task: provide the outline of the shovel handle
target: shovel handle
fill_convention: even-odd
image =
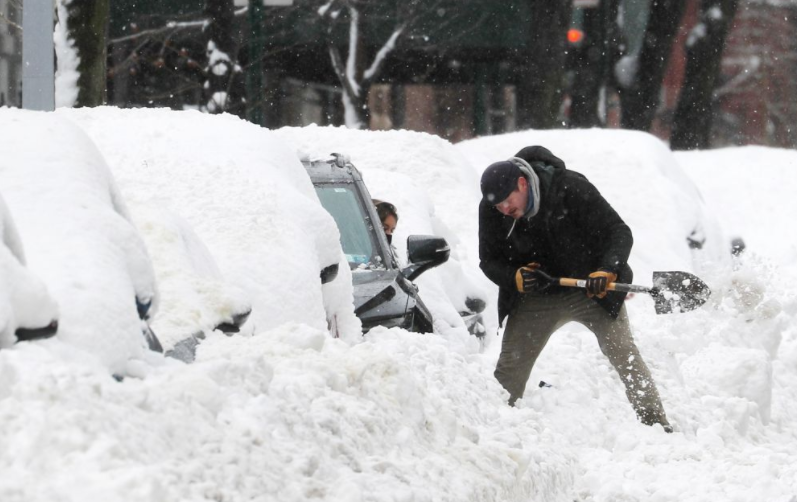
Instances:
[[[612,282],[607,285],[607,290],[614,291],[640,293],[650,293],[652,289],[642,286]],[[586,280],[582,279],[564,278],[559,278],[558,282],[560,286],[582,288],[586,288]]]

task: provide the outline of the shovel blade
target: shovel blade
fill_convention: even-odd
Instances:
[[[705,303],[711,294],[710,288],[700,279],[694,275],[686,272],[676,271],[668,272],[653,272],[653,286],[651,293],[655,302],[656,314],[681,313],[697,309]]]

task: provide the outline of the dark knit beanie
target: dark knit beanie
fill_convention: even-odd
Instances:
[[[510,161],[499,161],[487,167],[481,177],[481,188],[483,199],[487,204],[496,205],[505,200],[518,186],[518,180],[523,174],[519,167],[514,163]]]

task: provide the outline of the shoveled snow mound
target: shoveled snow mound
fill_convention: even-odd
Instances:
[[[176,500],[412,500],[421,501],[570,500],[577,460],[573,451],[563,444],[551,449],[532,445],[529,440],[550,435],[533,410],[512,410],[503,403],[497,382],[482,375],[478,361],[453,354],[441,338],[377,328],[366,342],[350,347],[307,325],[287,324],[262,336],[229,338],[213,333],[198,349],[198,360],[192,365],[172,364],[150,371],[143,380],[127,379],[120,383],[93,369],[62,361],[36,345],[0,352],[0,436],[6,454],[0,456],[0,493],[4,502],[37,502],[68,497],[73,500],[170,502]]]

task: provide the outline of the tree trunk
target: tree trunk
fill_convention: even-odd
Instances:
[[[710,133],[714,114],[712,103],[716,80],[720,71],[723,49],[738,6],[738,0],[704,0],[701,4],[700,22],[693,29],[687,42],[687,60],[685,77],[674,116],[670,144],[672,149],[677,150],[704,149],[710,147]]]
[[[353,4],[347,3],[349,37],[345,59],[338,47],[334,46],[334,40],[331,34],[332,24],[329,28],[327,43],[331,63],[342,88],[342,102],[344,110],[344,122],[347,127],[353,129],[368,129],[370,122],[370,111],[368,107],[368,92],[377,72],[365,77],[365,49],[361,33],[361,13]]]
[[[69,36],[72,40],[79,59],[77,70],[79,74],[77,83],[78,93],[74,106],[79,107],[85,106],[90,107],[103,105],[106,101],[106,78],[107,40],[110,0],[72,0],[69,4],[65,4],[68,19],[66,25],[69,31]]]
[[[572,49],[575,62],[573,66],[574,78],[571,92],[570,127],[593,127],[605,125],[606,119],[601,109],[601,95],[613,80],[611,69],[618,59],[621,43],[619,39],[619,31],[616,22],[620,0],[603,0],[597,8],[584,9],[584,28],[585,36],[584,47]]]
[[[242,112],[240,100],[241,91],[240,86],[242,80],[240,70],[237,64],[237,45],[234,35],[234,0],[206,0],[204,12],[209,22],[206,29],[207,40],[206,51],[208,59],[206,70],[206,80],[203,88],[207,111],[211,113],[220,113],[228,111]]]
[[[354,129],[368,129],[370,122],[370,110],[367,101],[367,95],[370,88],[359,87],[359,95],[348,94],[344,88],[342,99],[344,106],[344,123],[347,128]]]
[[[673,40],[682,19],[687,0],[653,0],[650,7],[649,17],[640,53],[636,56],[631,56],[634,60],[632,75],[620,75],[621,127],[627,129],[650,130],[659,102],[659,95],[663,77],[671,51]]]
[[[572,1],[531,0],[534,19],[529,21],[531,36],[528,52],[521,59],[523,63],[520,70],[517,85],[517,128],[522,129],[534,128],[545,129],[557,127],[562,96],[561,91],[564,73],[566,35],[572,9]]]

